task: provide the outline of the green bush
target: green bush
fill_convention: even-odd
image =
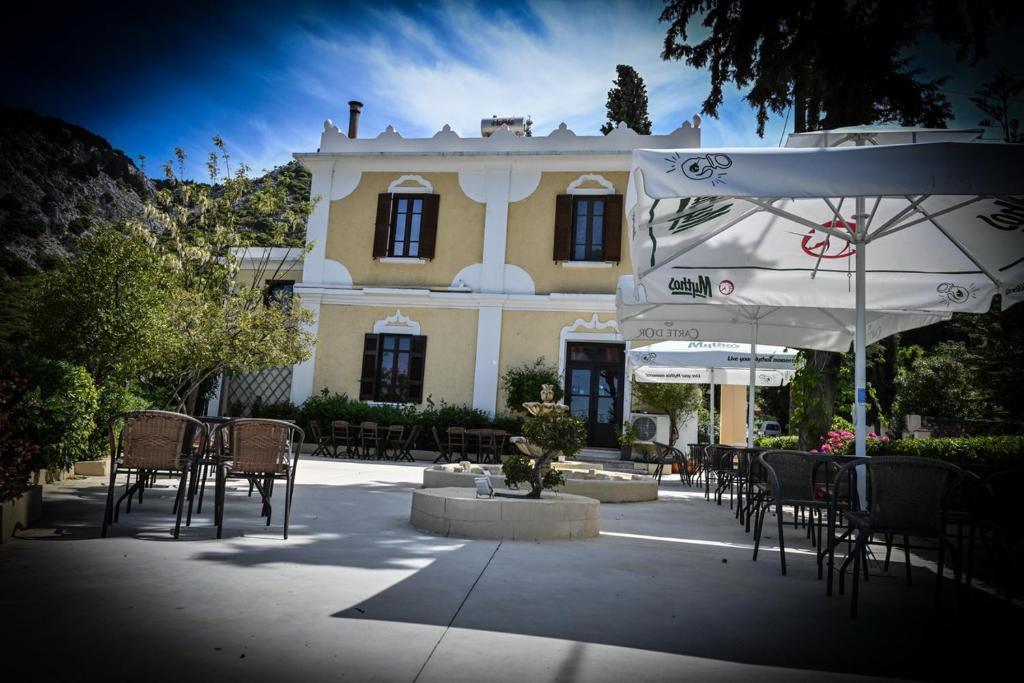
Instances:
[[[581,418],[573,416],[567,412],[550,412],[541,414],[526,420],[523,431],[525,436],[535,445],[546,451],[556,451],[570,459],[582,449],[586,441],[586,423]]]
[[[288,401],[263,405],[258,407],[254,404],[251,414],[252,417],[281,420],[293,420],[298,424],[301,420],[301,409]]]
[[[140,394],[136,388],[128,386],[111,383],[98,388],[98,403],[95,415],[96,428],[90,438],[89,455],[78,459],[99,459],[109,455],[110,446],[109,439],[109,429],[110,423],[114,416],[124,412],[154,408],[154,402]]]
[[[59,470],[68,468],[81,459],[91,459],[94,455],[91,438],[96,428],[95,419],[100,397],[91,376],[83,367],[60,361],[41,361],[33,362],[26,370],[29,376],[29,388],[22,400],[25,407],[26,434],[41,448],[33,465],[34,469],[42,468]]]
[[[514,413],[524,413],[523,402],[539,402],[543,384],[552,384],[556,402],[562,399],[563,392],[556,367],[547,363],[544,358],[540,357],[531,364],[524,364],[509,368],[501,378],[502,385],[506,393],[506,407]]]
[[[780,436],[774,437],[760,436],[755,439],[755,446],[757,447],[784,450],[798,450],[798,436]]]
[[[37,458],[40,449],[38,444],[25,433],[25,404],[23,400],[29,384],[25,378],[12,372],[0,376],[0,504],[18,498],[29,485],[33,469],[33,463]]]

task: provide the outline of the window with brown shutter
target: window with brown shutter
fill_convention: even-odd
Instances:
[[[555,261],[600,262],[619,261],[621,257],[621,231],[622,195],[558,195],[556,203],[554,257]]]
[[[415,194],[383,193],[379,195],[374,237],[373,254],[374,258],[391,257],[433,259],[435,251],[439,207],[439,194]]]
[[[420,403],[423,395],[423,380],[425,368],[426,336],[393,334],[367,334],[364,338],[362,373],[360,385],[360,400],[368,400],[399,403]]]

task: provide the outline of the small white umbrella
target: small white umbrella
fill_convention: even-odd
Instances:
[[[633,267],[651,304],[701,300],[715,305],[780,306],[850,309],[855,314],[855,414],[858,456],[865,454],[865,349],[868,311],[906,310],[987,312],[992,296],[999,292],[1004,308],[1024,299],[1024,214],[1024,146],[940,141],[933,144],[882,145],[834,148],[635,150],[629,201]]]
[[[715,411],[714,406],[715,384],[740,385],[779,386],[787,384],[795,373],[796,350],[783,347],[761,345],[757,347],[756,356],[751,351],[751,345],[737,343],[692,341],[688,342],[662,342],[632,350],[627,357],[627,363],[634,379],[641,382],[703,384],[710,384],[710,441],[715,442]],[[753,444],[753,422],[748,412],[748,443]],[[752,364],[755,368],[755,375],[748,375],[748,369]]]
[[[686,303],[653,303],[648,300],[645,287],[637,284],[633,275],[619,278],[616,295],[617,316],[620,331],[626,339],[655,341],[670,340],[687,341],[750,342],[761,353],[759,343],[767,343],[791,347],[843,352],[848,351],[853,340],[856,317],[853,310],[789,306],[774,306]],[[945,312],[890,311],[870,311],[866,318],[865,332],[871,343],[893,334],[950,319],[951,313]],[[755,365],[750,364],[748,379],[748,445],[753,445],[752,430],[756,380]],[[724,297],[731,293],[724,280],[718,283],[718,296]],[[709,298],[715,294],[709,290]]]

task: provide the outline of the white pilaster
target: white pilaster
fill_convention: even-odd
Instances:
[[[473,407],[493,416],[496,411],[499,371],[499,358],[501,337],[502,311],[501,306],[485,305],[480,307],[478,315],[478,323],[473,396]]]
[[[293,366],[290,399],[293,404],[300,405],[313,394],[317,347],[319,343],[318,328],[321,304],[319,297],[302,298],[302,305],[313,313],[313,321],[307,329],[315,336],[316,340],[311,352],[310,358]]]
[[[507,236],[508,213],[511,175],[511,168],[507,166],[499,169],[491,169],[486,172],[485,191],[486,204],[485,213],[483,256],[480,287],[482,292],[502,292],[504,288],[504,271]]]
[[[317,199],[316,204],[307,221],[306,241],[312,245],[304,260],[303,273],[303,283],[316,284],[323,282],[324,264],[331,196],[334,172],[334,164],[320,161],[306,163],[311,172],[311,199]]]

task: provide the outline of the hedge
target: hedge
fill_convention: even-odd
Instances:
[[[252,416],[280,419],[293,419],[305,430],[307,441],[312,441],[311,422],[315,420],[325,434],[329,433],[331,421],[344,420],[354,425],[369,420],[383,426],[401,425],[408,429],[418,424],[421,430],[414,447],[425,450],[436,450],[430,427],[436,427],[439,435],[443,438],[447,428],[454,426],[470,428],[488,428],[501,429],[513,435],[522,433],[523,418],[513,415],[499,415],[493,418],[484,412],[465,405],[450,405],[442,401],[436,404],[428,397],[425,408],[418,410],[413,405],[375,405],[351,399],[345,394],[333,393],[326,389],[306,400],[300,407],[286,402],[258,407]]]
[[[869,440],[867,444],[868,455],[895,455],[933,458],[961,465],[978,465],[996,467],[1024,464],[1024,436],[985,436],[983,437],[961,437],[918,439],[906,439],[885,441]],[[755,442],[757,446],[767,448],[793,450],[797,449],[797,436],[783,436],[781,437],[760,437]]]

